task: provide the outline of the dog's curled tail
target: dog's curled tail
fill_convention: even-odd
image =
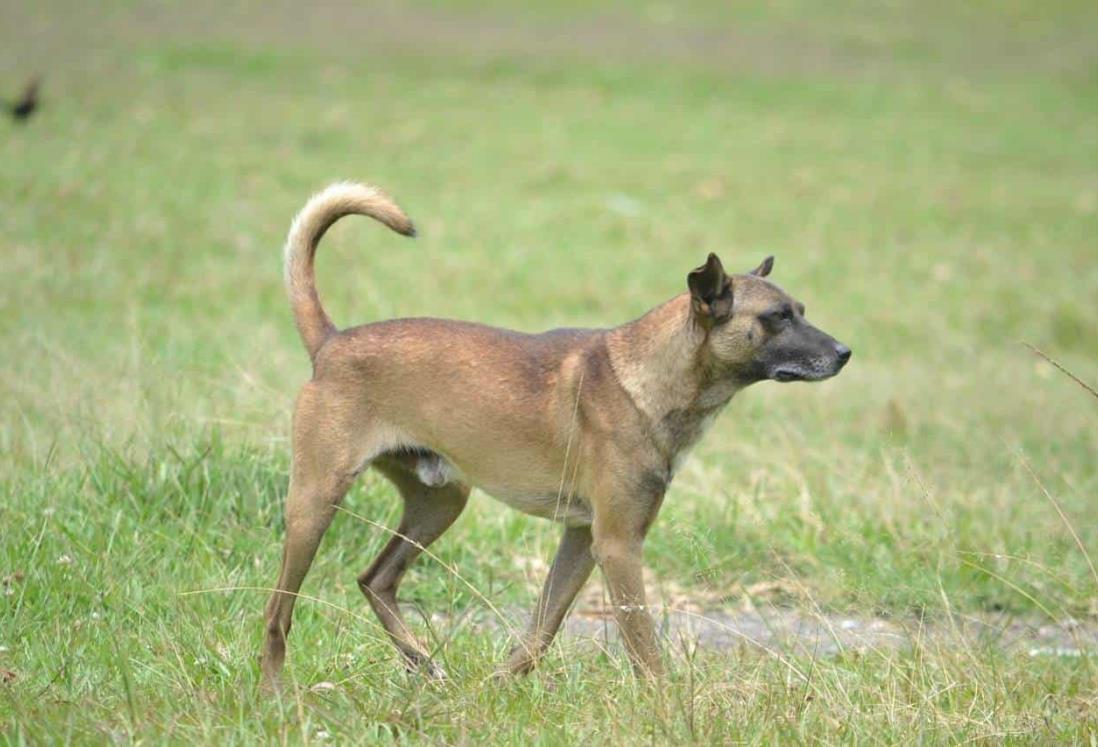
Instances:
[[[292,223],[284,249],[284,271],[286,288],[294,314],[297,327],[311,359],[337,330],[322,307],[315,285],[314,258],[319,241],[326,231],[340,218],[355,213],[374,218],[400,234],[414,237],[415,229],[411,221],[394,201],[377,187],[353,182],[332,184],[309,199]]]

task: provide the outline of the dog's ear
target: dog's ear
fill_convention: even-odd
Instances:
[[[700,319],[709,320],[714,323],[722,322],[732,317],[733,301],[732,281],[725,273],[721,262],[716,254],[710,253],[705,265],[697,268],[690,273],[687,278],[694,311]]]
[[[761,277],[765,277],[770,274],[774,263],[774,256],[767,256],[759,266],[752,270],[750,274]]]

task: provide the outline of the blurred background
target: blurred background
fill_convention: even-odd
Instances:
[[[274,580],[291,402],[310,372],[281,287],[281,245],[292,216],[310,194],[335,179],[369,180],[389,190],[416,221],[421,237],[411,243],[361,219],[340,222],[319,252],[319,291],[338,326],[413,314],[469,319],[526,330],[620,324],[684,289],[686,273],[713,251],[740,272],[775,254],[774,281],[806,303],[809,317],[856,351],[843,375],[819,386],[762,384],[740,395],[680,473],[650,544],[649,565],[690,592],[732,604],[753,587],[762,601],[901,616],[960,609],[966,614],[1091,619],[1098,614],[1098,579],[1085,555],[1098,553],[1098,400],[1022,343],[1034,345],[1092,386],[1098,381],[1098,47],[1094,3],[1074,0],[977,2],[562,2],[530,4],[435,0],[407,3],[75,2],[44,0],[0,6],[0,88],[12,111],[0,124],[0,463],[7,495],[0,509],[8,567],[22,571],[44,505],[66,529],[42,557],[85,553],[92,577],[124,562],[173,574],[179,588]],[[547,558],[557,530],[497,508],[482,495],[438,548],[482,590],[504,579],[505,597],[526,604],[541,579],[506,554],[470,550],[506,544],[522,557]],[[338,521],[308,588],[360,606],[349,565],[363,564],[385,538]],[[235,656],[249,656],[260,595],[179,602],[167,592],[127,590],[177,615],[237,620]],[[397,502],[389,487],[368,477],[348,503],[377,522],[394,522]],[[202,535],[199,545],[110,546],[116,513],[136,531]],[[421,598],[473,604],[429,569],[413,571]],[[22,89],[41,77],[30,115],[15,117]],[[17,623],[35,625],[33,609],[20,607]],[[61,583],[42,569],[41,588]]]
[[[410,245],[353,221],[339,226],[320,260],[320,288],[338,324],[409,314],[470,318],[527,329],[619,323],[682,289],[684,274],[711,250],[744,271],[769,252],[777,255],[776,281],[807,302],[814,319],[854,345],[859,361],[829,393],[855,401],[826,408],[835,421],[855,421],[892,401],[910,423],[992,427],[1023,421],[1037,444],[1092,432],[1071,388],[1046,380],[1020,341],[1030,341],[1086,374],[1094,374],[1098,142],[1095,35],[1089,3],[880,3],[496,4],[459,1],[404,4],[186,3],[6,3],[0,69],[12,99],[31,77],[42,76],[41,108],[2,138],[5,270],[3,290],[3,452],[36,455],[73,427],[122,438],[214,423],[253,438],[281,437],[288,398],[308,371],[279,286],[279,247],[290,218],[311,192],[339,177],[377,182],[393,193],[422,227],[422,239]],[[805,391],[805,407],[830,399]]]

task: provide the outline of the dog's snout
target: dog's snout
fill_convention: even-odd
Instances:
[[[837,343],[835,350],[840,365],[845,365],[852,355],[851,349],[841,343]]]

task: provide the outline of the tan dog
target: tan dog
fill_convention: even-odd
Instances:
[[[367,185],[335,184],[312,198],[293,222],[285,249],[286,283],[298,328],[314,365],[314,375],[299,394],[293,422],[293,462],[286,508],[285,550],[277,586],[267,608],[266,643],[262,661],[265,682],[277,686],[296,596],[333,514],[357,475],[371,465],[392,481],[404,499],[404,513],[396,534],[357,582],[407,664],[442,674],[408,630],[397,604],[397,588],[408,565],[459,517],[473,485],[521,511],[563,523],[563,537],[524,640],[512,651],[507,671],[528,672],[551,642],[568,609],[597,562],[603,572],[628,653],[639,673],[658,674],[662,667],[642,578],[642,546],[679,462],[737,391],[758,380],[821,380],[837,374],[850,357],[850,350],[804,320],[804,307],[768,281],[772,257],[749,274],[727,276],[715,254],[687,276],[688,290],[627,324],[608,330],[562,329],[534,335],[469,323],[425,318],[389,320],[338,331],[321,306],[314,282],[314,257],[319,239],[336,220],[351,213],[373,217],[401,234],[415,235],[411,221],[383,192]]]

